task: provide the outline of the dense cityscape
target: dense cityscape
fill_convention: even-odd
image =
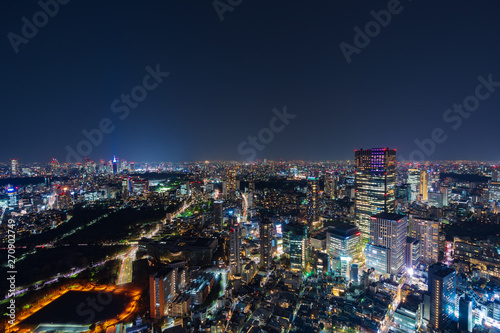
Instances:
[[[3,0],[1,10],[0,73],[2,141],[0,158],[0,333],[500,333],[500,70],[500,2],[462,0],[274,1],[226,0],[139,1]]]
[[[255,162],[134,163],[118,158],[96,162],[89,159],[77,164],[61,163],[54,159],[48,164],[24,164],[16,158],[1,166],[0,191],[2,254],[15,254],[15,260],[3,263],[4,276],[16,270],[15,281],[2,279],[3,305],[15,304],[15,311],[5,310],[3,324],[6,332],[484,332],[500,332],[500,168],[497,163],[464,161],[415,163],[397,162],[397,151],[390,148],[356,149],[353,161],[321,162],[259,160]]]

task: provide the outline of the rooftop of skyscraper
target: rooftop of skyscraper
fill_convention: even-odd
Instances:
[[[393,213],[384,212],[371,216],[374,218],[379,218],[389,220],[397,221],[405,217],[406,215],[399,214]]]

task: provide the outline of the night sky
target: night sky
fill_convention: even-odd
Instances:
[[[455,159],[500,160],[500,87],[496,87],[461,124],[442,119],[446,110],[475,93],[479,75],[500,83],[500,3],[496,1],[446,1],[402,0],[390,22],[372,37],[368,45],[352,55],[348,64],[338,44],[344,42],[354,46],[355,26],[365,31],[365,25],[374,19],[370,11],[386,10],[392,1],[333,1],[247,0],[225,12],[222,22],[211,1],[198,0],[156,1],[71,1],[59,7],[59,11],[38,29],[38,34],[13,47],[11,33],[22,36],[23,16],[30,22],[41,7],[35,0],[3,0],[0,5],[0,19],[3,37],[0,47],[2,133],[1,162],[16,157],[22,162],[48,162],[53,156],[65,162],[68,146],[74,149],[85,137],[81,131],[97,128],[102,119],[109,118],[114,130],[102,136],[102,142],[91,146],[91,159],[110,159],[113,155],[132,161],[246,160],[236,147],[248,137],[269,126],[275,108],[296,115],[255,157],[272,159],[337,160],[353,159],[355,148],[387,147],[398,148],[398,154],[406,158],[418,147],[413,140],[430,138],[434,128],[441,128],[447,137],[426,159],[433,160]],[[170,73],[158,85],[152,78],[147,84],[157,86],[125,116],[125,111],[113,112],[111,104],[122,95],[143,84],[147,65],[153,71],[159,63],[160,71]]]

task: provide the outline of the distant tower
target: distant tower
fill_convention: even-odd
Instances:
[[[327,173],[325,177],[325,192],[328,197],[332,199],[336,199],[337,181],[336,176],[333,175],[333,173]]]
[[[428,288],[430,296],[430,324],[436,331],[440,331],[451,321],[455,318],[456,279],[456,271],[453,269],[441,263],[437,263],[429,266],[428,281]]]
[[[230,168],[227,172],[226,178],[227,180],[227,194],[229,199],[231,200],[235,200],[236,198],[237,183],[236,180],[236,170],[232,168]]]
[[[272,228],[273,224],[268,218],[264,218],[259,224],[260,242],[260,264],[266,272],[270,268],[272,259]]]
[[[422,170],[420,174],[420,193],[423,201],[427,202],[428,200],[428,174],[426,170]]]
[[[217,230],[222,231],[223,227],[223,201],[214,201],[214,228]]]
[[[296,224],[291,223],[284,226],[284,231],[283,235],[285,246],[289,255],[290,255],[291,271],[295,273],[300,273],[304,270],[306,266],[307,256],[307,226]]]
[[[116,158],[117,157],[114,157],[112,162],[113,174],[117,174],[117,170],[118,162]]]
[[[11,176],[17,176],[19,173],[19,166],[18,159],[11,159]]]
[[[231,275],[241,275],[242,268],[241,257],[241,226],[236,222],[230,227],[229,236],[229,246],[230,254],[229,259]]]
[[[355,179],[355,215],[356,223],[366,241],[370,234],[370,217],[376,214],[384,212],[391,213],[395,213],[395,192],[396,170],[396,150],[387,148],[375,148],[364,150],[355,150],[355,164],[356,168]]]
[[[417,169],[409,169],[408,172],[408,176],[407,181],[410,186],[410,202],[413,202],[417,200],[417,196],[419,192],[418,190],[420,181],[420,171]]]
[[[310,231],[312,229],[312,223],[318,221],[318,192],[319,186],[317,177],[309,177],[307,182],[308,186],[307,191],[307,223]]]

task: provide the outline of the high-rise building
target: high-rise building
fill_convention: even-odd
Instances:
[[[127,177],[122,177],[122,194],[123,198],[127,198],[130,194],[132,190],[131,180],[130,177],[129,177],[125,176]]]
[[[327,243],[326,248],[332,262],[332,269],[338,272],[341,276],[349,277],[349,266],[352,261],[358,258],[361,252],[361,234],[358,228],[354,225],[349,224],[345,224],[334,228],[327,229]]]
[[[426,170],[422,170],[420,174],[420,194],[423,201],[427,202],[428,200],[428,173]]]
[[[217,230],[221,231],[223,228],[223,201],[214,201],[214,228]]]
[[[318,211],[318,197],[319,183],[317,177],[309,177],[307,182],[308,186],[307,191],[307,223],[310,230],[312,230],[312,224],[319,220]]]
[[[437,263],[429,266],[428,279],[428,288],[430,296],[430,326],[437,331],[441,331],[455,318],[456,284],[456,271],[453,269],[441,263]]]
[[[406,242],[408,221],[406,216],[393,213],[380,213],[371,217],[370,226],[370,233],[369,244],[386,248],[388,253],[387,274],[397,275],[403,271],[405,267]]]
[[[242,270],[241,251],[241,226],[236,222],[230,227],[229,234],[229,249],[230,253],[229,258],[230,269],[231,275],[241,275]]]
[[[337,180],[336,176],[332,173],[327,173],[325,176],[325,193],[329,198],[334,199],[337,197]]]
[[[407,183],[409,184],[410,188],[410,202],[413,202],[417,200],[417,197],[419,193],[420,177],[420,171],[417,169],[410,169],[408,170],[408,174]]]
[[[14,187],[10,187],[7,189],[8,201],[8,209],[11,211],[13,211],[17,209],[19,204],[18,199],[18,193],[16,188]]]
[[[10,170],[11,176],[17,176],[19,173],[19,166],[18,159],[11,159],[11,163]]]
[[[350,276],[351,282],[352,280],[354,284],[357,285],[359,284],[359,264],[357,263],[353,263],[351,266],[350,272]]]
[[[468,333],[473,331],[473,322],[472,303],[472,299],[466,295],[459,300],[459,331],[462,333]]]
[[[235,200],[236,198],[236,192],[237,188],[236,175],[237,171],[233,168],[229,168],[227,172],[226,178],[227,188],[227,195],[229,200]]]
[[[285,250],[290,256],[291,271],[296,273],[301,272],[305,269],[307,258],[307,226],[302,225],[294,223],[284,225],[283,240]]]
[[[260,246],[260,265],[266,272],[270,268],[272,260],[272,233],[273,223],[267,218],[265,218],[259,222]]]
[[[162,317],[166,314],[167,309],[167,305],[170,299],[174,297],[176,292],[177,270],[178,269],[168,268],[149,276],[150,294],[150,316],[153,318],[158,319]]]
[[[356,223],[365,240],[370,237],[370,217],[376,214],[384,212],[391,213],[395,213],[395,192],[396,170],[396,150],[387,148],[373,148],[375,149],[359,150],[355,150],[355,164],[356,168],[355,179],[355,215]]]
[[[112,161],[112,166],[113,174],[117,174],[118,170],[118,161],[114,155],[114,157]]]
[[[409,236],[418,240],[420,244],[420,262],[430,265],[439,262],[440,236],[442,225],[440,221],[436,220],[419,218],[412,215],[410,215],[409,224]]]
[[[389,264],[388,266],[389,258],[389,249],[385,247],[375,245],[368,243],[365,248],[366,266],[369,269],[374,269],[377,274],[381,274],[386,275],[389,271]]]

